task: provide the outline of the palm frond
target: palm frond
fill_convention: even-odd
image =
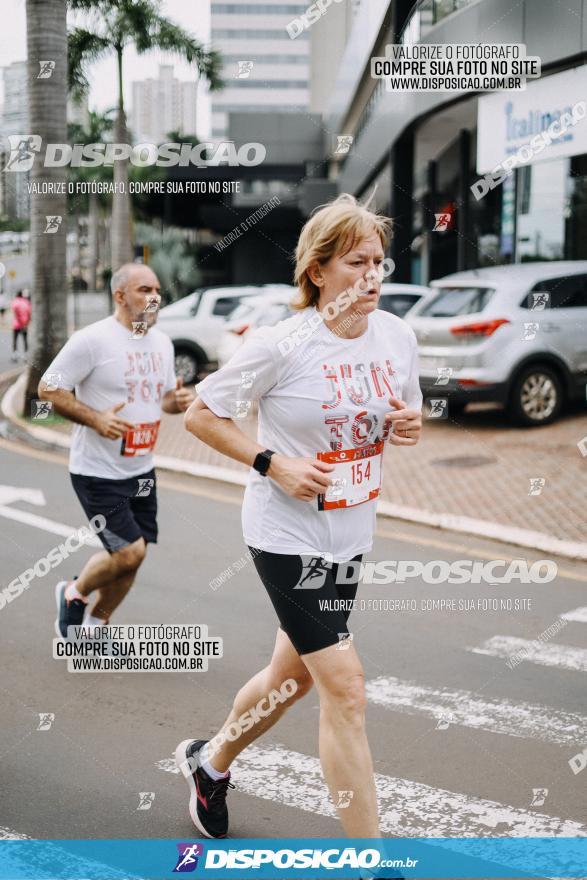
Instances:
[[[83,28],[74,28],[68,35],[68,75],[69,89],[75,96],[79,97],[88,92],[89,84],[86,73],[89,65],[98,60],[113,48],[109,40]]]
[[[195,64],[201,76],[208,81],[211,92],[220,89],[223,85],[220,75],[222,60],[220,53],[215,49],[207,50],[200,41],[180,26],[156,13],[150,0],[141,0],[132,10],[125,11],[125,18],[133,23],[134,31],[132,37],[137,53],[141,54],[154,49],[174,53],[190,64]]]
[[[115,7],[118,5],[116,0],[67,0],[67,6],[71,11],[90,12],[103,10],[105,6]]]
[[[82,125],[78,123],[68,123],[67,127],[67,131],[68,141],[73,144],[74,143],[86,143],[86,133]]]

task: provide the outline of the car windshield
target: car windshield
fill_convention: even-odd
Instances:
[[[255,311],[255,306],[250,303],[245,302],[241,302],[231,311],[228,317],[229,321],[237,320],[241,320],[247,318],[251,313]]]
[[[436,317],[450,317],[475,314],[483,311],[495,292],[494,288],[472,286],[468,287],[453,287],[447,286],[439,289],[438,294],[430,300],[426,304],[419,312],[419,316]]]
[[[273,326],[291,315],[292,313],[288,305],[284,303],[275,303],[268,306],[259,317],[255,324],[258,326]]]
[[[201,298],[202,290],[200,289],[162,308],[161,313],[166,317],[177,317],[192,316],[196,314],[199,304]]]
[[[378,307],[382,310],[395,314],[396,316],[403,317],[412,306],[420,299],[420,295],[404,293],[392,294],[388,294],[382,293],[380,298]]]

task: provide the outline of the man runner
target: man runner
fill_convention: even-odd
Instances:
[[[47,369],[38,387],[39,398],[52,402],[56,412],[74,422],[69,466],[73,487],[88,518],[103,516],[107,524],[99,535],[105,549],[91,557],[76,580],[58,582],[55,592],[58,615],[55,625],[58,636],[67,637],[67,626],[86,624],[89,629],[106,624],[131,587],[146,553],[147,543],[157,543],[157,499],[153,454],[162,412],[183,413],[194,397],[175,376],[173,343],[155,327],[161,298],[159,281],[153,271],[143,264],[125,264],[112,276],[111,287],[115,305],[114,314],[75,333]],[[91,592],[99,591],[91,611],[88,604]]]

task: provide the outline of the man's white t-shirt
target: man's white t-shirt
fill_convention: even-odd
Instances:
[[[422,405],[415,334],[403,320],[379,309],[369,315],[367,332],[355,339],[341,338],[327,328],[313,306],[273,327],[257,329],[224,367],[196,386],[196,393],[216,416],[237,419],[249,413],[254,400],[259,403],[258,443],[285,456],[316,458],[317,453],[363,448],[383,439],[384,416],[392,410],[388,397],[402,398],[410,408],[419,410]],[[376,499],[345,508],[319,510],[318,499],[308,502],[292,498],[271,478],[262,476],[250,468],[242,512],[244,539],[249,546],[281,554],[332,554],[333,561],[342,562],[371,549],[375,525]],[[403,449],[385,444],[385,456],[402,454]]]
[[[101,412],[124,401],[125,405],[118,413],[119,417],[136,424],[155,424],[161,419],[161,402],[164,395],[176,386],[173,345],[169,337],[152,326],[142,338],[132,338],[132,333],[114,315],[75,332],[44,374],[43,381],[70,391],[74,390],[77,400]],[[147,472],[153,468],[153,454],[122,455],[122,439],[112,440],[101,436],[90,427],[74,423],[70,453],[69,468],[71,473],[113,479],[127,479]]]

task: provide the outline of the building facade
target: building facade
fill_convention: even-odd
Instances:
[[[395,235],[392,247],[398,281],[426,282],[457,270],[515,261],[587,258],[587,120],[578,122],[570,131],[521,166],[501,184],[477,199],[471,186],[577,102],[587,99],[587,0],[570,0],[563,12],[548,0],[523,0],[514,6],[506,0],[393,0],[362,0],[353,23],[330,102],[326,126],[330,133],[343,132],[353,137],[352,147],[341,160],[329,150],[339,189],[365,198],[376,188],[375,203],[395,219]],[[487,93],[389,92],[383,80],[371,78],[371,56],[384,56],[387,44],[402,43],[525,43],[527,55],[541,57],[542,77],[528,81],[525,91]],[[434,231],[438,214],[451,214],[447,230]]]
[[[211,38],[213,46],[221,51],[224,63],[222,76],[226,86],[222,91],[211,93],[212,139],[222,140],[228,137],[229,113],[303,112],[310,108],[310,85],[309,81],[310,51],[309,32],[292,23],[305,12],[308,3],[291,0],[264,0],[252,3],[247,0],[233,0],[229,2],[211,1]]]
[[[135,142],[164,143],[168,133],[175,130],[187,135],[195,135],[197,131],[197,101],[198,83],[189,81],[181,81],[173,76],[173,65],[160,65],[158,77],[132,83],[132,104],[130,114],[130,126]]]

